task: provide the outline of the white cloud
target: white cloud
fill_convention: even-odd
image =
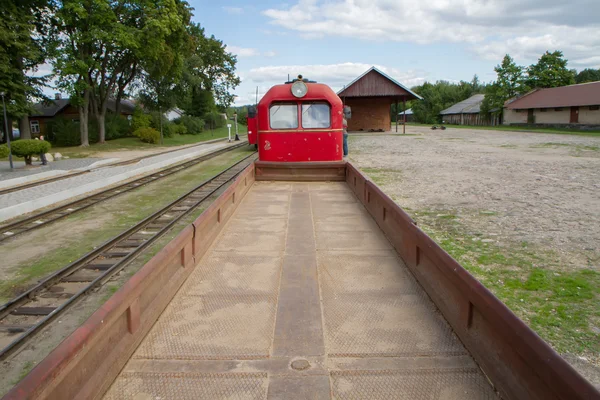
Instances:
[[[244,12],[243,8],[239,7],[237,7],[223,6],[222,9],[229,14],[240,15]]]
[[[254,104],[256,96],[256,87],[259,87],[259,100],[271,86],[285,82],[289,77],[293,78],[300,74],[308,79],[327,84],[336,92],[373,66],[368,64],[347,62],[347,63],[315,65],[268,66],[251,69],[243,73],[244,78],[240,90],[238,90],[239,96],[236,100],[236,105],[249,104]],[[408,87],[422,84],[425,80],[424,73],[416,71],[403,71],[393,68],[375,65],[377,68]]]
[[[262,52],[255,48],[246,48],[237,46],[233,46],[227,45],[227,51],[232,53],[236,55],[240,58],[251,57],[261,56],[268,57],[274,57],[277,53],[273,51],[266,51]]]
[[[227,45],[226,48],[227,51],[232,53],[236,55],[241,58],[244,57],[249,57],[258,56],[260,53],[257,49],[253,48],[246,48],[237,46],[233,46]]]
[[[572,63],[580,65],[597,66],[598,62],[596,55],[600,53],[600,18],[600,0],[573,0],[569,2],[562,0],[440,0],[421,1],[405,0],[299,0],[296,4],[282,8],[266,10],[262,13],[271,19],[271,24],[291,30],[306,38],[313,38],[325,36],[342,36],[369,40],[413,42],[421,44],[436,42],[467,43],[474,52],[484,57],[497,59],[507,52],[523,58],[534,59],[547,50],[562,50]]]

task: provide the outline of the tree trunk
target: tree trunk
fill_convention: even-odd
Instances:
[[[119,86],[117,93],[117,95],[115,101],[116,101],[115,106],[115,116],[119,117],[121,114],[121,102],[123,94],[123,92],[121,88]]]
[[[31,133],[30,128],[29,117],[30,116],[26,115],[21,118],[19,122],[20,136],[21,139],[31,139]]]
[[[84,92],[83,104],[79,106],[80,124],[81,146],[84,147],[89,147],[89,134],[88,130],[89,112],[89,98],[90,94],[88,88]]]
[[[105,138],[106,134],[105,127],[105,122],[106,110],[101,110],[103,111],[97,112],[96,117],[98,126],[99,142],[101,144],[105,143]]]

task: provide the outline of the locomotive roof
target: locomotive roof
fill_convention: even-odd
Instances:
[[[287,83],[276,85],[270,88],[260,101],[259,104],[270,103],[274,101],[283,101],[292,100],[297,101],[310,100],[308,101],[324,100],[330,102],[330,103],[341,102],[341,100],[333,90],[326,84],[302,80],[308,87],[307,93],[304,97],[300,98],[295,97],[291,92],[289,83]]]

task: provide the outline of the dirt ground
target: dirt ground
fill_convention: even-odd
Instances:
[[[349,140],[350,158],[402,207],[438,242],[595,385],[600,384],[600,137],[449,128],[445,131],[409,126],[406,135],[367,133],[351,133]]]
[[[563,261],[572,267],[589,267],[599,270],[600,241],[600,138],[565,135],[491,131],[449,128],[444,131],[433,131],[425,127],[407,127],[407,136],[378,135],[373,137],[366,134],[352,135],[350,139],[350,158],[362,168],[374,168],[397,173],[395,178],[383,184],[387,193],[393,195],[402,207],[415,210],[430,209],[453,210],[474,230],[493,235],[495,241],[530,242],[552,249],[562,255]],[[482,219],[481,212],[488,214]]]

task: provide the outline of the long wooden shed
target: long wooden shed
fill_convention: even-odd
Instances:
[[[348,122],[348,131],[388,131],[391,126],[391,104],[408,101],[422,98],[411,90],[375,67],[371,68],[351,82],[338,92],[338,96],[343,100],[344,104],[350,106],[352,110],[352,117]]]

